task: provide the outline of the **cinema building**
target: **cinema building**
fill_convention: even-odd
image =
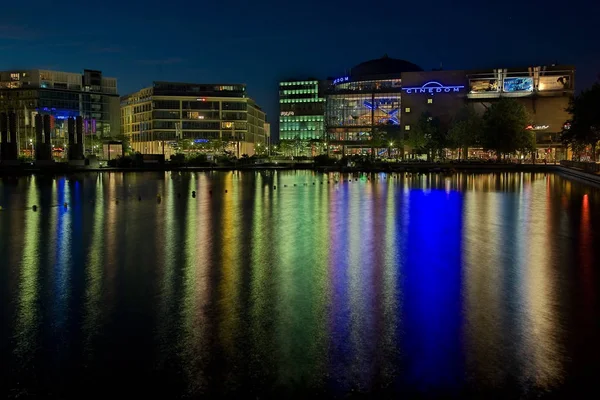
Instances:
[[[330,154],[370,154],[374,149],[380,156],[394,156],[403,151],[396,146],[416,124],[423,112],[439,119],[443,128],[448,128],[455,115],[467,104],[471,104],[481,115],[493,103],[503,97],[514,98],[525,106],[531,119],[530,123],[526,128],[535,131],[538,148],[538,157],[553,159],[563,159],[566,155],[559,139],[564,123],[570,117],[565,110],[573,93],[574,71],[573,66],[543,66],[519,68],[501,68],[482,70],[425,71],[412,62],[385,57],[365,62],[351,69],[349,74],[331,79],[332,83],[325,92],[325,140],[329,142]]]

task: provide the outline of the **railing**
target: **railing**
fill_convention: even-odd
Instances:
[[[600,164],[592,162],[582,162],[572,161],[562,160],[564,161],[560,161],[561,166],[572,168],[574,168],[590,173],[599,173],[600,171]]]

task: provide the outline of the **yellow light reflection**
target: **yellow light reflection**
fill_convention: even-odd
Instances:
[[[39,252],[39,246],[40,238],[42,233],[40,227],[40,214],[32,211],[25,213],[24,232],[26,238],[20,264],[19,302],[18,307],[19,311],[16,326],[16,353],[18,357],[24,357],[32,345],[36,340],[38,329],[39,309],[37,305],[39,294],[38,272],[40,260],[44,257]],[[37,179],[34,175],[28,182],[26,190],[26,199],[28,207],[39,203],[38,190],[35,183]]]

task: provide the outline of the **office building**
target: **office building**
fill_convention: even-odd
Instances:
[[[280,114],[279,118],[280,140],[301,140],[305,141],[314,140],[321,140],[324,136],[324,108],[325,100],[323,96],[323,88],[324,84],[315,79],[309,79],[307,80],[292,80],[284,81],[279,83],[279,98]]]
[[[187,139],[194,143],[205,143],[211,141],[223,141],[225,149],[238,157],[244,154],[253,155],[258,144],[267,145],[267,138],[265,132],[265,114],[255,101],[247,96],[245,84],[206,84],[163,82],[154,82],[152,86],[121,98],[121,121],[122,133],[128,137],[133,150],[145,154],[163,154],[167,157],[178,151],[178,141]]]
[[[19,150],[21,154],[28,152],[34,135],[36,115],[50,115],[52,146],[61,151],[67,135],[67,121],[69,117],[83,117],[84,139],[92,135],[98,138],[104,138],[120,135],[119,98],[117,92],[117,79],[104,77],[101,71],[91,70],[84,70],[83,74],[37,69],[0,71],[0,112],[16,113]]]

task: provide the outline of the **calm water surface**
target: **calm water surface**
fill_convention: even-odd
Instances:
[[[599,269],[600,263],[600,190],[555,175],[513,173],[403,176],[379,175],[323,175],[304,172],[114,173],[8,179],[0,181],[0,397],[87,398],[106,394],[182,398],[210,395],[248,397],[381,395],[529,397],[565,395],[591,388],[598,380],[600,353]]]

